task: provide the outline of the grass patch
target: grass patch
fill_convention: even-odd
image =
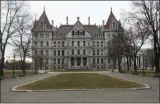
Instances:
[[[4,70],[4,77],[5,79],[9,78],[13,78],[13,70]],[[22,73],[22,70],[15,70],[14,72],[14,76],[17,77],[19,77],[19,74]],[[34,71],[32,70],[26,70],[26,75],[33,75],[34,73]]]
[[[102,69],[93,70],[91,69],[64,69],[66,70],[59,69],[55,69],[57,70],[54,69],[52,70],[48,70],[51,72],[88,72],[101,71],[110,71],[108,70],[104,69],[106,70]]]
[[[144,87],[142,86],[144,85],[133,82],[124,80],[109,76],[96,73],[66,73],[62,74],[59,75],[55,76],[54,76],[38,81],[25,85],[19,87],[16,89],[20,89],[37,90],[56,89],[87,89],[104,88],[131,88]]]
[[[155,77],[156,75],[156,73],[152,70],[145,70],[145,76],[150,77]],[[134,70],[128,70],[130,71],[127,70],[123,72],[125,73],[123,74],[133,74],[134,72]],[[143,70],[137,70],[138,75],[143,76]]]

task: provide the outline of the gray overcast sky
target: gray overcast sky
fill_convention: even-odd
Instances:
[[[82,24],[87,24],[88,22],[88,16],[90,16],[91,20],[90,18],[91,24],[103,25],[102,24],[102,20],[105,20],[105,24],[107,20],[110,13],[111,8],[112,6],[112,10],[117,19],[117,20],[121,20],[123,23],[122,16],[122,10],[131,11],[132,11],[131,5],[131,1],[29,1],[30,9],[30,11],[32,14],[36,14],[36,19],[40,19],[39,18],[43,11],[45,6],[45,10],[51,24],[51,20],[54,20],[54,25],[57,26],[55,25],[59,26],[61,24],[66,24],[66,16],[68,16],[68,22],[69,24],[73,24],[76,22],[78,15],[80,18],[80,22],[81,20]],[[12,56],[12,47],[8,46],[6,52],[6,56]],[[144,48],[149,48],[151,47],[150,44],[147,44],[142,47]],[[125,26],[127,29],[126,25]]]

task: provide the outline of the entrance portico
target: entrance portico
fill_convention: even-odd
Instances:
[[[88,64],[89,66],[88,62],[88,58],[86,57],[70,57],[69,60],[70,62],[67,63],[71,65],[67,65],[69,66],[68,69],[88,69]]]

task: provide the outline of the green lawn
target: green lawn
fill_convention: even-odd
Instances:
[[[13,70],[4,70],[4,76],[5,80],[7,78],[13,78]],[[15,70],[14,75],[16,76],[14,77],[19,77],[19,74],[22,73],[22,70]],[[33,70],[26,70],[26,75],[33,75],[34,74]]]
[[[59,75],[50,77],[39,81],[18,87],[17,89],[22,89],[37,90],[54,89],[87,89],[104,88],[130,88],[143,87],[143,85],[141,84],[116,78],[105,75],[100,74],[96,73],[64,73]]]
[[[150,77],[155,77],[155,72],[152,70],[145,70],[145,76]],[[124,74],[133,74],[134,72],[134,70],[132,70],[126,71],[128,70],[124,71]],[[137,70],[138,74],[141,76],[143,76],[143,70]]]
[[[89,69],[67,69],[69,70],[65,69],[67,70],[57,69],[56,70],[54,69],[52,70],[48,70],[51,72],[88,72],[101,71],[109,71],[105,69],[102,70],[102,69],[93,70]]]

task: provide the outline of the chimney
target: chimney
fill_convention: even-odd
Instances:
[[[54,26],[54,21],[52,19],[52,29]]]
[[[68,25],[68,15],[66,18],[66,25]]]
[[[104,22],[105,22],[103,19],[103,25],[104,27]]]
[[[88,17],[88,25],[90,25],[90,17]]]
[[[77,21],[79,21],[79,19],[81,18],[77,17]]]

